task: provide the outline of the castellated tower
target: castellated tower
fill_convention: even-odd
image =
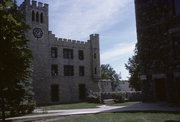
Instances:
[[[89,91],[99,92],[98,84],[98,80],[100,79],[100,64],[99,41],[99,34],[94,34],[90,35],[90,39],[86,42],[68,39],[58,38],[49,30],[48,17],[48,4],[44,4],[40,2],[26,0],[19,6],[20,10],[24,13],[25,17],[25,21],[30,27],[29,31],[26,34],[26,38],[29,40],[28,45],[32,52],[33,57],[34,57],[32,70],[33,69],[32,77],[33,81],[33,86],[35,94],[35,99],[38,105],[47,105],[63,103],[69,103],[82,101],[86,100],[86,97]]]
[[[91,51],[92,62],[92,66],[93,70],[92,69],[93,73],[92,71],[93,77],[93,78],[98,80],[99,79],[101,78],[100,70],[101,70],[99,66],[100,66],[100,57],[99,53],[100,55],[99,51],[100,53],[99,46],[99,34],[91,34],[90,37]]]
[[[34,28],[36,30],[35,28],[40,28],[42,31],[42,36],[40,40],[44,39],[43,37],[46,37],[48,34],[48,26],[49,28],[48,23],[48,4],[44,4],[40,2],[37,3],[37,1],[32,1],[32,5],[30,2],[30,0],[25,0],[21,5],[20,7],[23,12],[25,15],[25,20],[26,24],[28,24],[31,28],[31,29],[28,33],[28,35],[27,33],[28,38],[32,38],[31,35],[34,34],[35,34],[35,30],[33,34],[33,32]],[[36,39],[40,39],[40,38],[38,38],[41,36],[41,35],[39,35],[39,37],[37,37],[35,37]],[[38,35],[36,31],[36,35],[37,36],[38,36]]]

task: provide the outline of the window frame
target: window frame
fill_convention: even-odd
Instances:
[[[52,64],[51,67],[51,76],[56,77],[54,76],[58,76],[58,65],[56,64]]]
[[[58,56],[58,51],[57,47],[51,47],[51,58],[57,58]]]
[[[74,76],[74,66],[72,65],[64,65],[63,67],[64,71],[63,69],[64,73],[64,76]]]
[[[85,76],[85,67],[83,66],[79,66],[79,76]]]
[[[66,59],[73,59],[74,58],[73,49],[65,48],[63,48],[63,58]]]
[[[83,50],[79,50],[78,53],[79,60],[84,60],[84,51]]]

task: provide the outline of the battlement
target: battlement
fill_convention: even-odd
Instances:
[[[89,36],[99,37],[99,34],[92,34]]]
[[[57,40],[63,42],[68,43],[79,44],[83,44],[83,45],[87,42],[76,40],[67,39],[63,38],[60,38]]]
[[[91,34],[90,36],[90,40],[97,39],[99,40],[99,34]]]
[[[24,0],[24,2],[22,4],[25,6],[38,7],[36,8],[48,9],[48,4],[44,3],[44,5],[42,2],[38,2],[34,0],[32,0],[32,5],[30,1],[31,0]]]
[[[50,35],[53,39],[54,37],[56,41],[62,43],[72,44],[76,44],[85,45],[87,43],[89,42],[87,42],[76,40],[69,39],[63,38],[58,38],[54,36],[56,35],[51,32],[53,31],[48,31],[49,37]]]

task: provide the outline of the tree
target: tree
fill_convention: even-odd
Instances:
[[[23,21],[23,16],[20,11],[19,11],[15,1],[9,0],[1,0],[0,3],[0,76],[0,109],[2,116],[3,122],[5,119],[5,112],[8,111],[12,112],[13,111],[18,111],[21,104],[25,102],[30,102],[30,104],[33,100],[33,96],[31,84],[31,81],[29,77],[31,72],[31,67],[32,57],[31,52],[27,46],[27,41],[25,37],[25,32],[28,28],[28,27]]]
[[[120,74],[117,74],[115,70],[108,64],[102,64],[101,67],[101,78],[104,79],[110,79],[112,82],[112,89],[115,90],[115,89],[119,84],[119,82],[121,78]]]
[[[129,63],[125,64],[126,69],[128,70],[130,75],[129,80],[130,87],[135,89],[136,91],[140,91],[141,89],[140,85],[139,72],[139,64],[137,52],[137,47],[136,49],[135,47],[134,54],[130,59],[129,57],[128,62]]]

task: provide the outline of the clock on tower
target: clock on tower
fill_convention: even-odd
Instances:
[[[37,38],[41,38],[43,35],[43,30],[42,32],[41,28],[34,28],[33,31],[33,35]]]

